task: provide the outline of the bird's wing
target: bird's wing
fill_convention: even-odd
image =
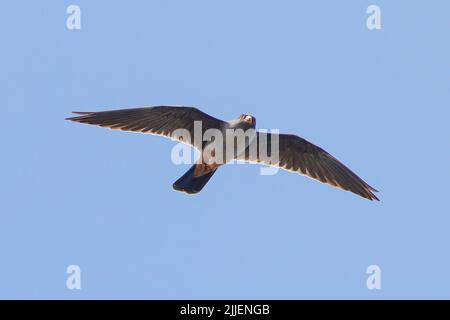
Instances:
[[[87,124],[96,125],[112,129],[145,133],[154,134],[176,139],[183,142],[191,144],[198,148],[202,147],[194,145],[194,121],[201,121],[202,129],[201,135],[209,128],[220,129],[227,123],[215,118],[193,107],[155,106],[157,107],[147,107],[96,112],[72,112],[79,116],[67,118],[69,120]],[[178,129],[184,129],[189,132],[191,141],[185,141],[185,138],[174,136],[174,131]],[[202,140],[202,135],[199,139]]]
[[[279,167],[286,170],[308,176],[322,182],[354,193],[370,200],[380,200],[373,194],[378,191],[370,186],[344,165],[331,155],[321,148],[311,143],[304,139],[294,135],[265,133],[257,132],[257,138],[251,144],[257,143],[257,146],[253,145],[255,152],[251,152],[252,145],[245,152],[236,159],[254,163],[262,163],[267,165]],[[270,158],[275,150],[271,150],[271,142],[275,135],[278,137],[279,153],[278,161],[275,164]],[[261,138],[262,135],[266,135],[266,138]]]

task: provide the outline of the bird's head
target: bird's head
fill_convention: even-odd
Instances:
[[[256,125],[256,118],[250,115],[244,114],[242,114],[239,119],[241,121],[243,121],[249,124],[254,128]]]

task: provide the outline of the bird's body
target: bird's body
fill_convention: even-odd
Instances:
[[[252,116],[243,114],[238,118],[227,122],[215,118],[193,107],[158,106],[97,112],[73,112],[79,115],[68,120],[121,130],[161,135],[187,143],[192,145],[201,152],[198,161],[179,179],[173,185],[174,189],[192,194],[200,192],[219,167],[232,160],[240,160],[253,163],[260,163],[285,169],[290,171],[299,173],[328,184],[359,195],[370,200],[379,200],[373,193],[377,191],[366,183],[336,159],[321,148],[295,135],[283,134],[267,134],[255,131],[256,119]],[[205,134],[212,133],[210,139],[197,139],[198,130]],[[232,140],[228,139],[230,133],[242,132],[246,135],[241,139],[232,135]],[[278,154],[275,161],[266,155]],[[221,145],[218,138],[221,134],[223,140]],[[181,136],[179,129],[184,130]]]

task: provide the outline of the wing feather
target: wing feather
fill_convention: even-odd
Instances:
[[[78,116],[67,118],[67,120],[104,127],[117,130],[129,131],[160,135],[171,138],[175,138],[183,142],[193,145],[198,148],[202,147],[194,145],[194,121],[201,121],[203,134],[209,128],[220,129],[228,123],[215,118],[193,107],[157,106],[154,107],[147,107],[105,111],[95,112],[72,112]],[[190,133],[191,141],[185,141],[179,137],[173,137],[173,132],[178,129],[185,129]]]
[[[258,150],[257,155],[249,154],[248,149],[246,153],[238,156],[238,160],[242,160],[255,163],[262,163],[278,167],[307,176],[319,181],[354,193],[370,200],[379,200],[374,193],[378,191],[370,186],[343,164],[323,149],[298,136],[285,134],[277,134],[279,149],[279,163],[271,162],[274,150],[271,142],[276,134],[267,134],[267,139],[260,139],[260,135],[265,133],[258,132],[258,136],[253,143],[258,143],[256,150]]]

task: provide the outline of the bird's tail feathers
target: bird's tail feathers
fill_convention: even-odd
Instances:
[[[173,188],[178,191],[184,192],[190,194],[194,194],[200,192],[210,179],[213,175],[217,169],[215,169],[203,175],[199,176],[194,175],[194,171],[197,175],[200,170],[198,166],[203,166],[200,164],[194,164],[188,171],[173,184]]]

